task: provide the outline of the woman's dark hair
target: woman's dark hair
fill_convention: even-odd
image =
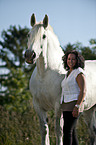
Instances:
[[[69,70],[69,66],[67,64],[67,59],[69,54],[74,54],[76,57],[76,61],[77,59],[76,64],[74,67],[74,69],[78,68],[79,67],[84,68],[85,62],[84,58],[80,53],[75,50],[71,50],[71,51],[66,52],[64,56],[62,58],[64,66],[65,69],[68,70]]]

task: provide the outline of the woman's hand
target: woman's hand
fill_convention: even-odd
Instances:
[[[76,107],[75,106],[72,113],[73,117],[76,117],[76,119],[79,115],[79,109]]]

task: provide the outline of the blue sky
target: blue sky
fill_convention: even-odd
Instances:
[[[8,29],[10,25],[15,25],[18,27],[19,24],[22,27],[26,26],[29,28],[31,28],[30,23],[30,18],[33,12],[34,14],[35,12],[37,22],[41,21],[44,17],[46,13],[47,14],[49,18],[49,22],[58,38],[60,42],[61,46],[64,46],[70,42],[72,44],[77,43],[75,42],[80,42],[84,45],[82,46],[88,46],[89,44],[89,40],[92,38],[96,38],[96,0],[0,0],[0,35],[2,31],[2,30],[6,30]]]

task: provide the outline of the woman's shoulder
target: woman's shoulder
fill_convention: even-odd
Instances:
[[[77,67],[79,68],[75,69],[75,73],[74,74],[76,78],[77,76],[77,75],[81,73],[85,75],[84,69],[81,68],[81,67]]]
[[[80,66],[79,68],[78,66],[77,71],[82,72],[84,72],[84,68],[83,70]]]

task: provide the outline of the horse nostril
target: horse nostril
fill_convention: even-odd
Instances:
[[[36,53],[35,52],[30,50],[26,50],[25,55],[24,53],[25,59],[30,60],[34,59],[36,57]]]
[[[33,56],[34,59],[36,56],[36,55],[34,51],[32,56]]]
[[[28,57],[26,58],[30,58],[32,54],[32,51],[30,50],[26,50],[25,54],[25,58]]]

